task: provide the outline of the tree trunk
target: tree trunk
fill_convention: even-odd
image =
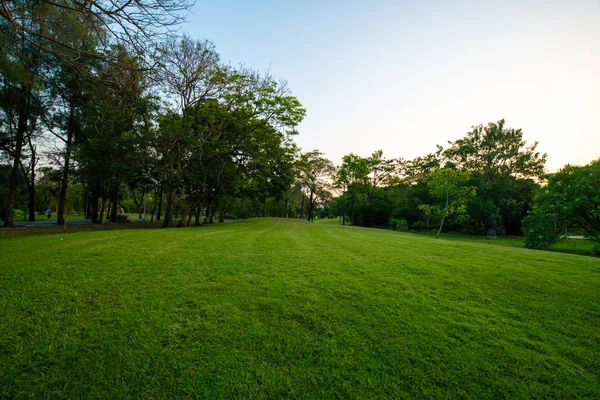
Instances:
[[[91,222],[95,224],[99,222],[98,220],[99,214],[98,205],[99,201],[99,197],[97,193],[93,192],[92,195],[90,205],[90,210]]]
[[[21,160],[22,150],[25,134],[27,130],[27,122],[28,117],[26,96],[21,96],[22,103],[19,108],[18,115],[18,123],[15,138],[14,158],[9,181],[9,191],[7,209],[6,213],[5,227],[14,227],[13,218],[13,213],[16,199],[19,177],[19,171]]]
[[[35,221],[35,183],[34,178],[35,180],[35,174],[33,170],[31,173],[30,185],[29,183],[28,188],[28,193],[29,197],[28,202],[29,217],[29,221]]]
[[[200,215],[202,208],[202,204],[200,203],[196,209],[195,221],[194,225],[196,226],[200,226]]]
[[[444,223],[448,208],[449,204],[449,191],[450,190],[446,189],[446,204],[440,225],[438,231],[436,235],[436,238],[439,238],[440,235],[442,230],[443,224]]]
[[[310,194],[309,203],[309,210],[307,219],[309,222],[313,220],[314,206],[314,194],[315,188],[313,187]]]
[[[162,208],[163,198],[163,182],[161,181],[159,196],[158,208],[157,215],[157,221],[160,221],[161,219]]]
[[[223,223],[224,221],[224,215],[226,208],[226,204],[224,204],[220,211],[219,218],[218,222]]]
[[[369,226],[373,227],[374,225],[373,205],[374,193],[375,188],[373,188],[371,192],[368,197],[369,197]]]
[[[29,221],[35,221],[35,168],[37,160],[36,159],[36,149],[31,140],[31,137],[28,137],[28,142],[31,153],[31,158],[29,166],[26,170],[22,163],[20,163],[21,168],[23,172],[23,176],[26,178],[28,193],[28,201],[27,206],[29,213]]]
[[[142,211],[142,206],[144,202],[144,198],[146,193],[144,192],[143,191],[140,200],[140,204],[138,208],[138,218],[141,219],[142,219],[142,215],[143,209]]]
[[[150,222],[152,223],[154,221],[155,213],[157,209],[157,197],[158,191],[156,191],[154,197],[154,199],[152,213]]]
[[[210,223],[210,217],[209,219],[210,210],[212,206],[212,195],[209,194],[207,199],[207,203],[206,210],[204,217],[204,222],[202,222],[206,225],[209,225]]]
[[[197,200],[193,200],[188,206],[183,214],[181,219],[179,223],[178,222],[178,227],[189,226],[191,219],[192,212],[198,202]]]
[[[162,227],[165,228],[169,228],[173,226],[173,221],[174,203],[176,195],[176,189],[172,186],[171,186],[167,195],[167,203],[165,213],[164,221]]]
[[[72,95],[71,100],[67,133],[67,139],[65,145],[65,151],[64,166],[59,197],[59,201],[57,213],[58,216],[57,221],[57,225],[64,225],[65,221],[64,222],[66,203],[66,198],[69,174],[70,172],[70,159],[75,126],[74,116],[75,112],[75,101]]]
[[[103,223],[105,207],[106,203],[105,196],[102,197],[102,198],[100,210],[100,214],[98,218],[98,223],[102,225]]]
[[[111,192],[111,206],[110,221],[112,222],[116,222],[117,220],[117,211],[118,191],[118,186],[115,186]]]
[[[289,219],[289,198],[286,198],[285,201],[285,218],[288,219]]]
[[[354,192],[352,192],[351,201],[352,199],[351,206],[352,224],[352,226],[356,226],[355,207],[355,196]]]

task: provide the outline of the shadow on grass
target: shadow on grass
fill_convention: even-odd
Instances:
[[[146,223],[116,223],[94,224],[77,224],[67,225],[66,230],[63,226],[55,225],[27,226],[20,226],[13,228],[0,228],[0,238],[20,237],[56,234],[75,233],[93,231],[124,230],[157,229],[161,228],[162,222]]]

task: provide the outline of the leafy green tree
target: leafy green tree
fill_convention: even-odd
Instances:
[[[139,131],[143,125],[143,121],[147,113],[140,103],[145,90],[144,77],[137,67],[137,59],[122,48],[113,48],[112,56],[115,60],[114,64],[108,62],[99,64],[97,77],[88,91],[89,101],[82,107],[81,124],[75,155],[82,178],[87,184],[91,209],[89,213],[93,223],[102,223],[105,210],[110,209],[111,213],[106,216],[115,222],[118,203],[129,171],[137,167],[136,149],[139,144]],[[131,65],[131,68],[121,68],[117,65]]]
[[[367,188],[366,185],[370,171],[368,160],[353,153],[343,156],[342,163],[335,176],[335,182],[338,187],[342,189],[342,198],[337,202],[341,204],[342,218],[343,225],[345,222],[345,209],[344,204],[347,197],[349,197],[351,221],[352,225],[356,225],[356,215],[355,211],[357,198],[360,194],[365,192]]]
[[[8,192],[6,210],[5,227],[13,227],[13,214],[22,173],[22,164],[24,153],[24,148],[31,143],[31,137],[36,132],[40,116],[45,112],[42,102],[42,92],[44,88],[44,81],[40,79],[41,71],[45,69],[47,64],[47,59],[39,54],[36,50],[38,44],[34,38],[28,38],[20,35],[9,22],[0,18],[0,150],[7,154],[12,163]],[[24,26],[31,32],[41,32],[47,28],[40,23],[39,15],[45,13],[45,5],[31,3],[31,9],[17,13],[13,16],[13,20]],[[1,9],[23,3],[18,1],[14,3],[3,3]],[[30,203],[33,196],[30,191]]]
[[[316,150],[301,154],[299,162],[300,180],[307,195],[308,206],[307,221],[313,221],[315,213],[316,206],[323,203],[331,198],[331,188],[332,184],[331,179],[335,169],[333,164],[329,159],[325,158],[321,152]]]
[[[383,185],[388,185],[393,183],[401,164],[401,160],[383,158],[383,150],[376,150],[371,156],[367,158],[367,162],[369,169],[369,188],[367,194],[369,215],[367,221],[367,226],[375,226],[375,221],[373,207],[378,189]]]
[[[428,183],[429,190],[432,196],[443,201],[443,205],[433,208],[427,205],[423,207],[424,211],[431,213],[437,210],[441,217],[440,225],[435,238],[439,238],[446,218],[452,215],[464,215],[467,211],[467,201],[476,194],[476,188],[468,185],[470,176],[470,172],[457,170],[450,168],[444,168],[436,171],[431,174],[431,178]]]
[[[530,199],[515,199],[523,180],[543,177],[545,164],[547,156],[536,151],[537,142],[527,147],[521,129],[506,128],[504,119],[494,123],[490,123],[486,126],[476,126],[463,138],[450,143],[450,147],[443,152],[443,156],[458,169],[469,171],[478,183],[477,197],[471,204],[469,213],[482,221],[487,229],[495,229],[498,224],[505,224],[513,219],[513,215],[520,214]]]
[[[548,176],[548,184],[539,189],[534,199],[533,207],[524,221],[524,232],[526,236],[526,246],[532,248],[547,248],[557,242],[566,228],[571,227],[585,231],[587,238],[597,243],[596,251],[600,246],[600,158],[582,167],[568,165],[556,173]]]

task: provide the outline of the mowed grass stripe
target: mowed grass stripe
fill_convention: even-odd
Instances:
[[[180,397],[229,398],[366,398],[439,397],[443,398],[600,397],[598,382],[600,336],[599,259],[475,243],[439,240],[402,233],[299,221],[261,219],[192,229],[107,231],[1,240],[0,299],[2,322],[0,328],[0,397],[13,397],[22,392],[29,397],[175,398]]]

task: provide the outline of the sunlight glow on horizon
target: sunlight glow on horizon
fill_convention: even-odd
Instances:
[[[194,37],[212,39],[223,59],[235,64],[242,63],[284,78],[308,112],[296,141],[304,151],[319,149],[337,164],[343,155],[351,152],[366,156],[381,148],[387,157],[412,158],[434,152],[437,144],[446,147],[448,141],[463,137],[472,127],[505,118],[507,127],[521,128],[528,144],[539,141],[538,151],[548,153],[547,170],[554,171],[568,163],[585,164],[600,156],[600,73],[600,2],[592,0],[550,1],[464,2],[458,5],[448,1],[417,2],[377,1],[368,4],[358,1],[307,2],[288,4],[266,0],[249,3],[230,0],[214,4],[198,0],[189,24],[182,28]]]

